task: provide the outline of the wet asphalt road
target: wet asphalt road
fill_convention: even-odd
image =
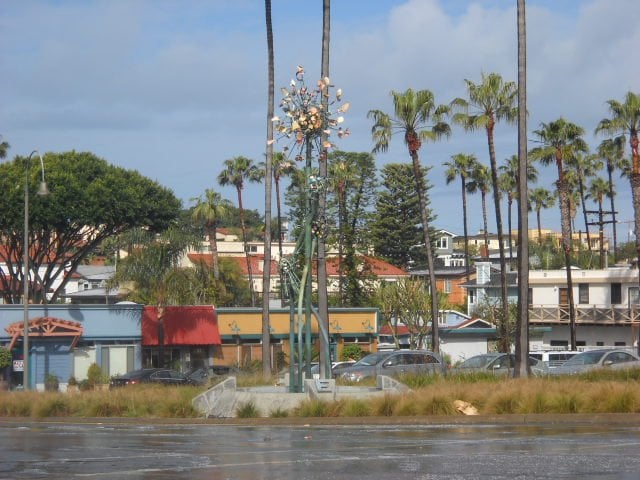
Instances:
[[[609,425],[438,424],[434,425],[281,425],[159,424],[128,422],[75,423],[14,421],[0,421],[0,479],[174,479],[243,480],[266,479],[317,480],[446,479],[635,479],[640,478],[640,427],[619,422]]]

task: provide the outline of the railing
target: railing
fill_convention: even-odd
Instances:
[[[640,306],[631,308],[625,307],[575,306],[575,319],[576,323],[589,324],[623,324],[640,323]],[[533,306],[529,308],[529,319],[530,323],[565,323],[569,321],[569,307],[565,305],[563,306]]]

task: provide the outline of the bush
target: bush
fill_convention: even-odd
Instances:
[[[53,392],[57,392],[59,389],[59,381],[58,377],[54,374],[48,373],[45,377],[45,391]]]
[[[0,346],[0,370],[1,370],[12,365],[12,355],[10,351],[5,347]]]
[[[353,359],[354,360],[358,360],[364,355],[360,347],[356,345],[351,344],[345,346],[342,351],[341,356],[341,361],[345,361]]]
[[[109,378],[102,370],[100,366],[96,363],[92,363],[89,367],[87,373],[87,380],[89,388],[93,388],[99,384],[104,384],[108,383]]]

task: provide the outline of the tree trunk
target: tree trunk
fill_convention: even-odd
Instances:
[[[484,238],[485,251],[484,254],[488,257],[489,246],[488,233],[488,221],[487,217],[486,198],[486,194],[483,190],[481,193],[482,211],[483,218]]]
[[[330,349],[328,333],[329,327],[328,297],[327,286],[328,281],[327,276],[324,238],[321,231],[317,244],[318,306],[320,341],[319,361],[321,378],[331,378],[331,366]],[[329,65],[330,41],[330,0],[323,0],[323,26],[321,60],[321,78],[330,77]],[[327,150],[323,148],[319,156],[319,177],[325,180],[327,176]],[[326,190],[322,188],[319,197],[319,218],[323,221],[326,214]],[[328,98],[323,95],[321,102],[325,109],[328,109]],[[327,138],[323,135],[323,141]]]
[[[516,363],[513,374],[517,377],[527,377],[529,373],[529,364],[528,360],[529,344],[529,252],[528,222],[527,133],[526,56],[526,27],[525,0],[517,0],[518,70],[518,155],[519,159],[518,176],[518,234],[519,238],[517,259],[518,267],[518,299],[516,323],[516,342],[515,349]]]
[[[262,310],[262,356],[263,374],[264,378],[271,376],[270,311],[271,250],[272,185],[273,147],[271,141],[273,137],[273,124],[272,119],[274,115],[274,53],[271,11],[271,0],[265,0],[265,14],[268,50],[268,94],[267,117],[267,142],[265,184],[265,220],[264,253]]]
[[[614,247],[613,252],[613,258],[614,264],[617,263],[617,224],[615,207],[613,185],[613,180],[612,176],[613,170],[613,165],[608,161],[607,165],[609,192],[611,211],[612,216],[613,238],[613,243]]]
[[[579,181],[579,191],[580,195],[583,214],[583,218],[585,225],[585,229],[588,247],[588,251],[592,251],[591,241],[589,229],[589,225],[586,206],[584,190],[584,184],[582,179],[580,176]]]
[[[497,232],[499,247],[500,273],[501,285],[501,313],[500,317],[501,335],[501,351],[508,353],[511,351],[511,342],[509,332],[509,309],[507,283],[507,275],[504,244],[504,236],[503,232],[500,202],[500,192],[498,180],[498,173],[493,135],[494,133],[494,123],[491,119],[486,131],[489,150],[494,201]]]
[[[560,167],[557,167],[560,169],[559,176],[561,178],[558,182],[558,188],[561,207],[561,213],[562,235],[563,247],[565,258],[565,262],[567,285],[569,315],[570,341],[571,350],[576,350],[576,334],[575,311],[573,296],[573,289],[571,263],[572,250],[571,233],[571,228],[569,216],[569,198],[567,185]]]
[[[470,265],[469,251],[468,230],[467,202],[466,195],[466,180],[464,175],[461,175],[462,191],[463,218],[464,242],[465,261],[466,273],[466,283],[468,284],[470,281],[470,272],[471,274]]]
[[[220,281],[220,274],[218,253],[217,244],[217,228],[215,222],[210,225],[209,231],[209,239],[210,247],[212,254],[212,267],[215,281]]]
[[[249,283],[251,302],[251,307],[255,307],[255,299],[253,281],[252,270],[248,246],[246,231],[245,218],[243,206],[241,189],[239,187],[237,190],[239,208],[239,212],[241,225],[243,245],[246,261]]]
[[[439,314],[438,301],[438,296],[431,243],[430,237],[426,194],[423,188],[421,170],[418,155],[416,151],[411,151],[411,155],[418,196],[419,200],[424,239],[429,273],[431,302],[432,340],[432,350],[437,353],[439,350],[439,333],[438,318]]]

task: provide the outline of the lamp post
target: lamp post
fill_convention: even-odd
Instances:
[[[23,389],[29,390],[29,241],[28,237],[29,231],[29,172],[32,158],[36,153],[40,159],[41,169],[41,181],[36,195],[43,196],[48,195],[49,191],[46,184],[44,176],[44,162],[39,152],[35,150],[30,153],[27,159],[25,170],[24,205],[24,221],[23,254],[23,307],[24,311],[23,328]]]

